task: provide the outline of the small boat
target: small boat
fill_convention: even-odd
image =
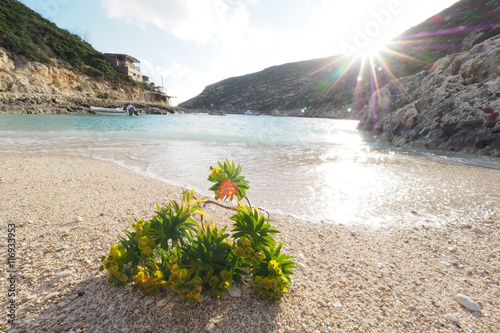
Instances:
[[[124,116],[129,114],[129,113],[121,108],[117,108],[111,109],[113,108],[94,107],[90,107],[91,111],[98,115],[103,115],[120,116]]]
[[[114,108],[94,107],[90,107],[91,111],[98,115],[120,116],[127,116],[125,115],[135,116],[139,115],[133,106],[132,109],[118,108]]]

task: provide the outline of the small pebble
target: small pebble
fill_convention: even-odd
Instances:
[[[83,220],[84,219],[80,216],[76,216],[72,219],[76,222],[82,222]]]
[[[204,295],[206,294],[201,294],[200,297],[196,302],[197,303],[201,303],[207,299],[208,298]]]
[[[44,300],[48,300],[60,294],[58,292],[54,292],[52,293],[51,293],[47,295],[42,299]]]
[[[476,227],[475,227],[471,229],[471,232],[473,232],[477,234],[485,234],[485,232],[480,229]]]
[[[466,308],[471,311],[480,311],[480,307],[478,303],[477,303],[467,296],[466,296],[462,294],[457,294],[456,298],[457,302]]]
[[[63,277],[65,277],[74,273],[76,271],[72,270],[65,270],[61,272],[55,274],[55,278],[59,279]]]
[[[448,319],[451,321],[456,322],[454,323],[458,323],[458,319],[455,315],[451,314],[447,314],[446,317]]]
[[[241,290],[237,287],[234,285],[232,285],[227,292],[228,292],[229,295],[233,297],[240,297],[241,295]]]
[[[67,317],[67,316],[66,314],[62,314],[55,318],[56,321],[61,321]]]
[[[59,332],[64,332],[68,331],[71,327],[71,325],[65,325],[59,326],[59,325],[54,327],[54,331]]]
[[[157,302],[156,306],[160,308],[164,307],[167,303],[168,302],[164,299],[161,299],[161,300]]]

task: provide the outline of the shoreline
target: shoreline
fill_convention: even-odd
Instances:
[[[26,93],[0,92],[0,113],[17,114],[94,114],[90,110],[90,106],[113,108],[120,107],[128,103],[133,104],[139,110],[144,113],[151,114],[165,114],[188,113],[188,111],[182,108],[176,106],[172,106],[168,103],[162,103],[153,100],[149,101],[145,100],[121,100],[108,98],[88,97],[76,95],[53,94],[41,93]]]
[[[314,332],[399,331],[412,332],[433,330],[490,332],[500,330],[500,217],[495,215],[488,218],[462,222],[441,227],[418,226],[377,229],[365,226],[350,226],[298,220],[287,216],[272,215],[271,225],[282,232],[274,238],[285,243],[282,251],[293,256],[298,266],[292,277],[294,284],[282,301],[272,304],[256,299],[248,286],[241,287],[243,296],[235,298],[224,294],[219,306],[211,298],[192,307],[169,293],[144,297],[130,287],[115,287],[108,283],[105,272],[98,272],[100,259],[128,226],[134,216],[149,219],[156,209],[155,202],[163,204],[166,197],[179,198],[180,188],[136,173],[112,163],[77,156],[33,154],[0,154],[0,221],[2,225],[2,261],[7,262],[7,224],[15,224],[17,241],[16,325],[12,327],[2,320],[0,330],[16,329],[20,332],[52,331],[57,332],[124,332],[164,330],[198,332]],[[219,227],[231,226],[230,211],[210,206],[206,209]],[[481,312],[470,312],[454,300],[457,294],[466,295],[481,305]],[[7,265],[1,265],[2,289],[7,290]],[[83,221],[75,222],[73,216],[81,216]],[[65,271],[72,273],[62,277],[57,274]],[[251,188],[247,194],[252,198]]]

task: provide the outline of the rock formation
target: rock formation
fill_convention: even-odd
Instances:
[[[142,90],[140,87],[131,85],[114,85],[108,81],[96,79],[61,66],[49,66],[41,63],[29,61],[24,56],[17,56],[15,60],[9,58],[8,54],[0,49],[0,112],[19,113],[81,113],[90,112],[90,106],[113,107],[118,107],[126,103],[132,103],[144,113],[172,113],[187,112],[181,108],[170,106],[168,100],[164,95]]]
[[[178,105],[189,110],[203,111],[220,110],[229,113],[243,113],[249,110],[256,113],[269,114],[274,111],[290,115],[324,116],[332,118],[355,118],[355,114],[348,114],[346,105],[352,101],[351,83],[356,81],[357,72],[351,71],[341,76],[349,65],[350,60],[339,56],[303,61],[270,67],[256,73],[226,79],[208,86],[197,96]],[[329,113],[322,113],[321,110],[327,110]],[[366,94],[365,99],[370,96]]]
[[[406,145],[437,149],[480,153],[500,157],[500,34],[474,46],[470,51],[448,55],[438,60],[431,69],[411,76],[391,81],[384,87],[374,92],[370,97],[368,109],[357,127],[362,130],[370,131],[384,139],[399,145]]]

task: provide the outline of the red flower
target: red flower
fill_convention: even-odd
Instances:
[[[227,199],[232,200],[235,195],[236,195],[237,191],[237,187],[235,183],[234,184],[231,180],[227,180],[223,182],[222,182],[219,188],[218,192],[218,196],[222,199]]]

